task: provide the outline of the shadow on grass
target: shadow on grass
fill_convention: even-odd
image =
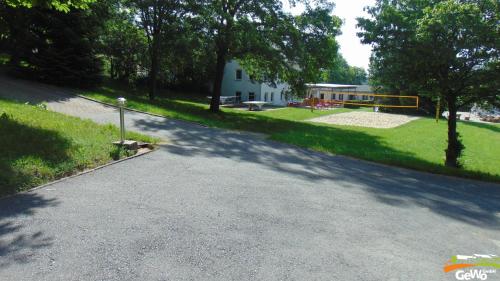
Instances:
[[[496,215],[500,210],[500,187],[492,183],[483,183],[416,172],[393,167],[379,165],[343,157],[333,156],[283,144],[250,134],[203,127],[174,120],[156,118],[158,119],[136,120],[134,125],[146,132],[155,132],[168,131],[172,145],[164,146],[169,152],[185,157],[229,158],[239,162],[254,163],[290,177],[296,177],[306,180],[314,188],[315,182],[328,181],[335,185],[331,188],[350,188],[361,189],[369,193],[379,202],[401,208],[416,206],[428,209],[443,216],[469,224],[500,230],[500,218]],[[348,153],[351,147],[369,147],[369,150],[359,151],[356,156],[360,157],[373,151],[378,151],[381,157],[391,155],[386,159],[395,159],[399,162],[430,167],[439,166],[418,158],[418,155],[396,150],[384,144],[379,138],[362,132],[330,127],[314,127],[304,123],[279,120],[257,116],[243,119],[232,113],[227,113],[216,116],[216,120],[232,120],[228,127],[249,129],[253,126],[256,132],[274,133],[277,139],[290,143],[320,146],[326,143],[341,143],[334,149],[342,153]],[[297,143],[293,140],[295,136],[289,132],[299,135]],[[259,175],[254,175],[257,181]]]
[[[60,176],[64,176],[64,169],[60,169],[65,162],[69,163],[70,157],[68,153],[71,147],[71,142],[63,137],[57,132],[28,126],[17,121],[7,114],[2,114],[0,117],[0,146],[2,149],[0,151],[0,196],[12,193],[27,188],[32,187]]]
[[[493,124],[474,122],[467,122],[461,121],[460,123],[463,125],[476,127],[478,128],[490,130],[496,133],[500,133],[500,124]]]
[[[22,264],[29,263],[34,251],[42,248],[49,247],[53,244],[53,238],[46,235],[41,231],[31,231],[27,229],[25,219],[30,220],[30,218],[38,209],[57,206],[59,203],[56,199],[50,198],[34,193],[22,193],[14,196],[0,199],[0,258],[0,269],[15,263]]]

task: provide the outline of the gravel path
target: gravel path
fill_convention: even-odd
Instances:
[[[359,126],[363,127],[380,128],[392,128],[397,127],[412,121],[419,119],[419,117],[409,116],[410,115],[393,114],[377,112],[368,112],[357,111],[345,113],[335,114],[320,117],[308,120],[314,122],[340,125]]]
[[[428,174],[308,151],[263,139],[254,135],[207,128],[188,123],[131,112],[126,112],[128,129],[170,139],[169,144],[152,153],[27,193],[0,199],[0,280],[44,281],[91,280],[312,280],[454,280],[454,275],[443,273],[443,265],[455,254],[500,254],[500,185]],[[59,90],[21,81],[5,81],[0,79],[0,97],[10,95],[22,100],[48,100],[49,108],[102,122],[117,123],[117,114],[114,109],[81,99],[64,92],[54,96]]]

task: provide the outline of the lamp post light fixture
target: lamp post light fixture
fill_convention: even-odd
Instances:
[[[122,97],[121,97],[117,99],[117,100],[119,108],[120,120],[120,140],[121,144],[124,144],[125,140],[125,130],[124,109],[126,103],[126,99]]]
[[[117,99],[118,109],[119,107],[120,121],[120,141],[113,142],[113,144],[118,146],[123,147],[128,150],[137,150],[140,148],[138,142],[133,140],[126,140],[125,137],[125,121],[124,117],[125,107],[127,101],[125,98],[121,97]],[[140,144],[143,145],[145,144]]]

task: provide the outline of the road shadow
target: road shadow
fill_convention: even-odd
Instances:
[[[34,251],[41,248],[50,247],[53,243],[53,238],[46,235],[40,231],[30,232],[26,225],[26,220],[30,220],[30,218],[38,209],[57,206],[59,203],[56,199],[43,196],[33,192],[23,193],[0,199],[0,269],[14,263],[24,264],[29,262]]]
[[[286,174],[291,177],[299,177],[311,183],[313,189],[315,182],[328,181],[335,183],[335,188],[360,188],[372,195],[378,202],[401,208],[416,206],[428,209],[437,214],[472,225],[494,229],[500,229],[500,218],[496,215],[500,210],[500,186],[496,184],[429,174],[343,157],[324,154],[272,141],[250,134],[203,127],[177,121],[176,120],[154,119],[134,120],[134,127],[139,128],[146,133],[167,130],[171,137],[171,144],[163,147],[171,153],[186,157],[195,157],[230,158],[240,162],[248,162],[262,165],[267,169]],[[351,144],[357,147],[365,147],[398,157],[398,161],[433,165],[418,158],[418,156],[404,151],[398,151],[386,145],[378,138],[361,132],[328,127],[323,127],[315,131],[308,130],[302,139],[313,144],[326,138],[348,138]],[[338,147],[340,151],[348,148]]]
[[[0,97],[14,100],[19,102],[32,104],[34,105],[46,102],[63,102],[75,97],[75,94],[72,90],[60,87],[40,83],[33,81],[11,77],[0,73],[0,91]]]
[[[500,228],[500,221],[496,214],[500,212],[500,188],[498,184],[476,182],[463,179],[439,176],[365,162],[343,157],[336,157],[267,140],[248,133],[240,133],[204,127],[185,122],[160,118],[133,119],[133,128],[143,132],[166,136],[171,140],[171,145],[163,147],[172,153],[186,157],[197,157],[230,158],[237,161],[254,163],[291,177],[299,177],[308,181],[314,189],[314,182],[327,181],[338,183],[335,188],[361,188],[382,203],[401,208],[412,206],[427,208],[434,213],[473,225],[496,229]],[[276,135],[278,140],[293,136],[290,131],[301,137],[294,144],[312,146],[319,150],[327,143],[335,144],[336,153],[353,155],[352,147],[365,147],[370,149],[355,152],[356,157],[364,158],[364,153],[378,152],[377,161],[390,163],[390,158],[397,158],[399,165],[433,167],[438,172],[444,171],[442,166],[430,163],[407,151],[398,151],[387,145],[378,137],[361,132],[325,126],[315,126],[312,130],[310,124],[280,120],[263,116],[253,115],[242,117],[236,113],[210,114],[204,107],[181,102],[166,101],[158,104],[177,112],[185,112],[193,114],[211,124],[228,128],[244,128],[248,130]],[[20,91],[27,93],[32,102],[52,100],[63,100],[71,95],[62,93],[47,97],[47,92],[65,91],[59,88],[38,84],[29,86],[33,82],[23,81],[30,88]],[[468,122],[468,125],[477,126],[497,132],[499,127]],[[36,92],[40,87],[48,87],[52,90],[42,89],[39,98]],[[0,90],[0,94],[8,92],[9,86],[4,90]],[[4,82],[0,76],[0,83]]]

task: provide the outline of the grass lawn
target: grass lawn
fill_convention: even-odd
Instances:
[[[433,118],[424,118],[396,128],[388,129],[380,129],[320,124],[308,122],[305,120],[323,115],[352,111],[352,109],[344,109],[329,111],[311,111],[306,109],[290,108],[261,112],[251,112],[225,108],[218,115],[208,112],[208,101],[200,100],[189,100],[185,97],[159,98],[152,103],[144,96],[130,95],[114,88],[102,88],[94,91],[84,92],[85,96],[113,104],[118,96],[125,96],[128,100],[128,108],[151,112],[168,117],[200,123],[208,126],[257,132],[268,134],[271,139],[324,152],[349,156],[382,163],[438,173],[500,182],[500,145],[500,125],[493,125],[459,122],[458,129],[462,136],[466,148],[462,159],[464,169],[453,169],[444,166],[444,151],[446,147],[446,138],[447,126],[444,120],[437,124]]]
[[[170,98],[158,98],[152,103],[145,95],[129,94],[123,91],[107,87],[103,87],[98,90],[83,92],[82,95],[93,99],[112,104],[116,104],[117,97],[127,97],[127,108],[139,110],[156,114],[171,118],[194,122],[208,126],[221,128],[252,131],[270,134],[282,129],[283,121],[301,121],[325,115],[352,111],[354,109],[318,110],[311,112],[310,110],[301,108],[284,108],[273,110],[259,112],[228,108],[222,108],[222,112],[218,114],[214,114],[208,111],[208,99],[204,99],[197,97],[191,98],[180,95],[176,95]],[[288,125],[293,125],[292,123],[284,122]],[[367,110],[366,108],[355,110]]]
[[[56,179],[71,175],[83,170],[93,168],[133,153],[119,148],[112,145],[112,141],[119,139],[119,129],[111,125],[98,125],[91,121],[68,116],[58,113],[49,111],[40,106],[26,105],[0,98],[0,196],[20,191],[49,182]],[[127,133],[127,138],[156,143],[156,139],[134,133]]]

